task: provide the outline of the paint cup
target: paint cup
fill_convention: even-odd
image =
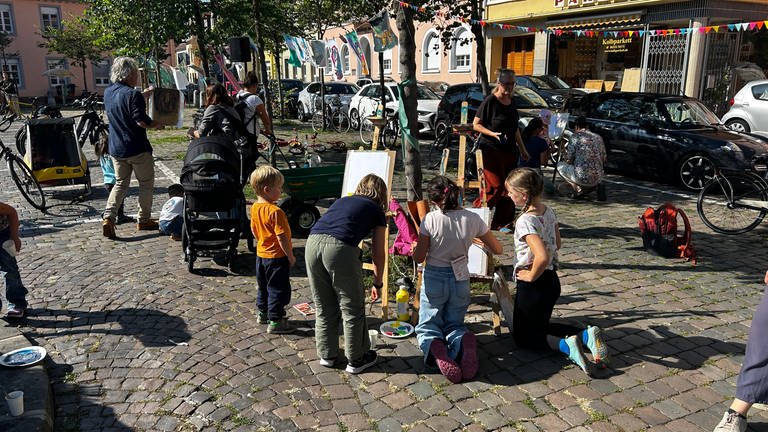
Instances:
[[[371,349],[377,346],[378,344],[378,331],[374,329],[370,329],[372,330],[369,330],[369,337]]]
[[[9,409],[10,415],[15,417],[22,415],[24,411],[23,400],[23,391],[12,391],[5,396],[6,401]]]

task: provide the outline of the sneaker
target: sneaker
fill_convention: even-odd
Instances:
[[[336,359],[336,358],[325,359],[321,358],[318,363],[322,366],[329,368],[333,367],[335,363]]]
[[[462,343],[462,355],[460,365],[463,379],[468,380],[474,378],[477,373],[479,366],[477,351],[477,342],[475,334],[469,331],[462,336],[461,345]]]
[[[268,317],[266,312],[259,311],[257,319],[257,324],[269,324],[269,322]]]
[[[112,220],[107,218],[108,219],[103,219],[102,226],[102,230],[103,236],[107,238],[112,239],[116,238],[115,224]]]
[[[136,219],[132,217],[128,216],[124,214],[119,214],[117,217],[116,224],[118,225],[128,223],[132,223],[136,222]]]
[[[571,336],[564,339],[568,347],[569,351],[568,358],[574,363],[582,369],[587,375],[591,375],[591,369],[583,353],[582,346],[581,342],[579,337],[575,336]]]
[[[347,365],[345,370],[349,373],[354,374],[358,374],[362,372],[366,369],[376,364],[377,360],[377,355],[375,351],[369,350],[359,359],[354,361],[350,361]]]
[[[143,222],[141,222],[137,223],[137,230],[142,231],[150,231],[157,230],[159,229],[159,225],[157,221],[155,220],[150,219],[150,220]]]
[[[585,331],[587,339],[586,344],[587,349],[589,350],[593,357],[595,362],[599,364],[603,367],[609,362],[609,356],[607,347],[602,338],[602,330],[598,327],[592,326],[588,326]]]
[[[9,305],[8,308],[6,316],[7,318],[20,319],[24,318],[25,316],[26,308],[22,307],[18,307],[14,305]]]
[[[430,352],[434,358],[441,373],[450,381],[455,384],[461,382],[463,377],[462,370],[456,362],[448,356],[446,347],[443,341],[435,338],[430,345]]]
[[[268,326],[267,333],[272,334],[285,334],[294,332],[295,328],[289,324],[286,318],[283,318],[277,321],[270,320]]]
[[[182,236],[181,235],[173,234],[168,238],[173,241],[180,241],[182,240]]]
[[[712,432],[745,432],[747,428],[747,420],[736,412],[726,412],[722,419]]]

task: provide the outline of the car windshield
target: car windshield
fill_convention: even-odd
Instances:
[[[695,100],[676,100],[674,101],[662,101],[661,104],[666,113],[668,119],[674,127],[683,128],[693,128],[703,126],[711,126],[719,124],[719,118],[700,102]]]
[[[545,80],[552,85],[553,88],[563,89],[567,89],[571,88],[567,83],[558,77],[553,75],[548,75],[550,76],[545,76],[541,77],[541,79]]]
[[[301,90],[303,87],[303,83],[300,81],[284,81],[283,80],[282,85],[283,90]]]
[[[326,84],[324,89],[324,93],[327,94],[353,95],[360,89],[354,84]]]
[[[548,108],[548,105],[546,101],[534,91],[528,88],[521,86],[515,86],[514,95],[514,100],[517,108]]]
[[[539,78],[533,76],[529,76],[528,79],[535,84],[538,88],[548,90],[550,90],[554,88],[547,82],[546,81]]]
[[[442,98],[436,94],[428,88],[422,85],[417,85],[417,99],[420,100],[428,99],[435,100],[439,100]],[[396,100],[399,100],[400,95],[399,92],[399,88],[396,86],[391,86],[390,88],[395,97]]]

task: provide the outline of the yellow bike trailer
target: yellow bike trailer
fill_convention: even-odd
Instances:
[[[88,162],[77,141],[75,131],[74,118],[55,118],[51,119],[30,119],[24,127],[27,128],[24,161],[31,169],[36,180],[43,186],[55,186],[77,184],[83,184],[88,195],[91,191],[91,180]]]

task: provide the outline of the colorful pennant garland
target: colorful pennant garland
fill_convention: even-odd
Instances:
[[[445,19],[453,19],[472,25],[490,26],[505,30],[516,30],[527,33],[544,32],[554,34],[558,36],[565,34],[571,34],[578,36],[594,37],[598,36],[609,37],[644,37],[646,30],[603,31],[593,30],[580,30],[552,29],[496,23],[490,23],[484,20],[476,20],[464,17],[453,16],[442,11],[434,11],[432,15]],[[765,26],[768,30],[768,20],[765,21],[745,22],[693,28],[658,29],[646,31],[651,36],[685,35],[697,31],[704,33],[727,31],[759,31]],[[400,7],[409,8],[420,13],[431,13],[428,9],[403,2],[399,2]]]

